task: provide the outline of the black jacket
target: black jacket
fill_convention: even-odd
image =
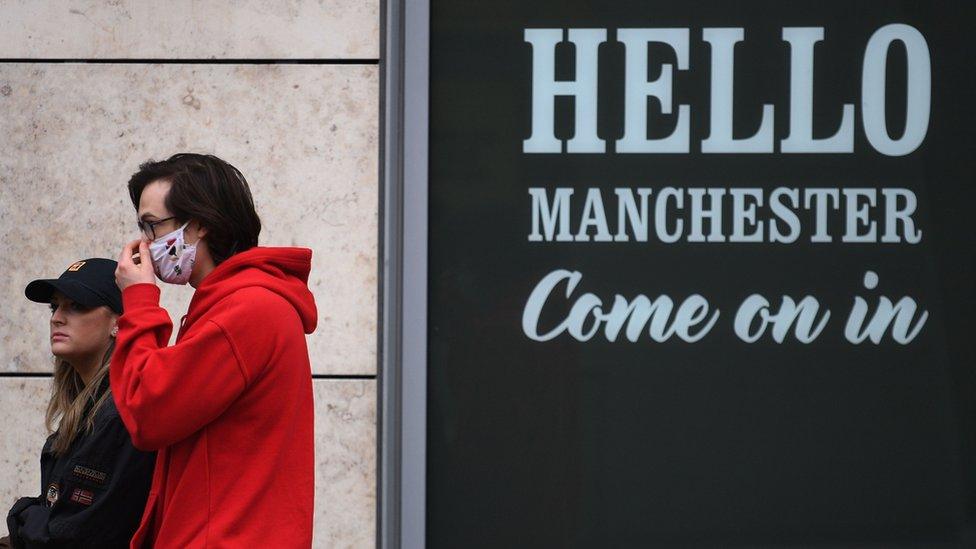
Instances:
[[[126,548],[140,521],[150,486],[156,453],[135,450],[111,397],[100,407],[95,417],[93,431],[79,434],[67,452],[58,458],[51,451],[53,436],[47,439],[41,454],[41,496],[20,498],[8,513],[7,523],[13,548]],[[108,389],[110,379],[106,376],[99,393]]]

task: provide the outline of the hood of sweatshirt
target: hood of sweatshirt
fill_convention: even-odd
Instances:
[[[299,314],[305,333],[310,334],[314,331],[317,321],[317,311],[314,298],[307,285],[311,264],[311,250],[306,248],[280,247],[255,247],[234,255],[220,264],[202,280],[192,297],[184,323],[184,329],[189,327],[215,304],[228,295],[240,289],[254,286],[265,288],[281,296],[291,304]]]

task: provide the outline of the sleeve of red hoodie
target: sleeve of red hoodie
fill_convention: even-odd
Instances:
[[[247,337],[234,337],[230,334],[246,327],[252,338],[263,339],[255,325],[269,311],[261,311],[257,304],[243,296],[234,303],[221,307],[222,311],[201,320],[175,345],[167,346],[172,329],[168,313],[159,306],[160,289],[152,284],[135,284],[122,292],[124,313],[119,320],[119,329],[110,370],[112,393],[120,415],[131,436],[134,447],[144,450],[157,450],[182,440],[216,419],[244,390],[264,359],[259,355],[268,353],[267,346],[258,341],[256,347],[265,347],[264,352],[254,353],[255,345],[248,345],[251,372],[236,342]]]

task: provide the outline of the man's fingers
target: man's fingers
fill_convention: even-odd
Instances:
[[[149,261],[150,255],[148,244],[146,241],[141,239],[138,245],[138,252],[140,260],[140,265],[150,265],[152,261]]]
[[[134,264],[132,256],[135,250],[139,249],[139,244],[143,241],[139,240],[135,240],[129,242],[124,246],[119,258],[118,262],[120,266]]]
[[[120,289],[124,290],[133,284],[150,283],[155,283],[155,276],[151,260],[151,256],[147,241],[139,239],[127,243],[123,248],[119,258],[118,265],[115,273],[116,281]]]
[[[123,246],[118,259],[118,263],[120,267],[132,262],[131,261],[131,249],[130,244],[132,243],[128,243]]]

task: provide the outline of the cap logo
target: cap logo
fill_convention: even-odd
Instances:
[[[67,271],[71,272],[75,272],[79,270],[84,266],[86,262],[84,261],[77,261],[69,266],[67,270]]]

